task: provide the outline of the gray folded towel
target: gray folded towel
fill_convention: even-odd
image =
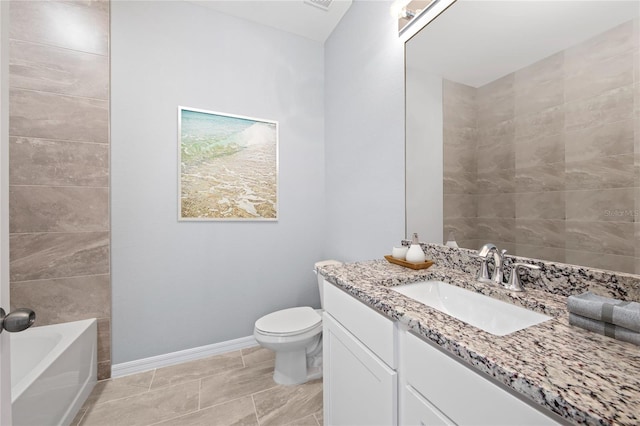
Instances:
[[[640,332],[640,303],[634,302],[626,302],[616,299],[596,295],[590,292],[587,292],[577,296],[568,296],[567,305],[569,312],[585,317],[613,324],[638,332]]]
[[[634,344],[640,346],[640,333],[618,326],[600,321],[595,320],[571,313],[569,315],[569,321],[570,325],[577,326],[596,333]]]

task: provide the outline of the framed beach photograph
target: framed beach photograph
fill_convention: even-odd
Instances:
[[[243,221],[276,221],[278,217],[278,123],[274,121],[221,113],[179,106],[178,112],[179,154],[178,217],[179,221]]]

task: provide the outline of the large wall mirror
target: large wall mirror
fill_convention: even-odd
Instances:
[[[419,231],[426,235],[438,234],[429,240],[441,243],[452,230],[459,246],[475,249],[489,241],[515,255],[640,274],[640,1],[457,1],[406,43],[406,199],[407,233]],[[432,184],[441,178],[442,186]]]

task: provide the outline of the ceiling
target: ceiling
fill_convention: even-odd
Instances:
[[[312,1],[296,0],[187,0],[225,14],[241,18],[295,34],[323,43],[329,36],[338,23],[352,4],[352,0],[316,0]],[[319,7],[311,3],[328,4],[328,8]]]
[[[494,1],[458,0],[445,12],[415,35],[406,45],[407,65],[467,85],[478,87],[583,41],[640,15],[640,2],[636,0],[618,1],[608,0],[592,1]]]

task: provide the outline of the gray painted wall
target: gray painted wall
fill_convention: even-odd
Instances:
[[[113,362],[119,363],[252,335],[254,319],[277,309],[308,304],[320,306],[312,263],[322,258],[325,229],[325,177],[323,81],[323,45],[309,40],[215,12],[183,1],[177,2],[112,2],[112,270],[113,292]],[[177,223],[177,105],[275,120],[280,122],[279,157],[279,222],[223,222]],[[401,146],[400,119],[388,132],[395,146]],[[387,161],[387,150],[401,158],[401,150],[375,149],[372,158]],[[381,210],[379,224],[384,225],[390,215]],[[366,135],[356,143],[378,144]],[[330,128],[333,134],[341,132],[338,123]],[[398,218],[392,218],[393,227],[401,229]],[[369,181],[368,188],[378,190],[378,183]],[[354,148],[347,150],[347,158],[354,158]],[[365,249],[370,239],[357,241]],[[402,111],[392,111],[400,118]],[[401,49],[394,55],[401,58]]]
[[[397,24],[388,12],[392,1],[354,1],[350,9],[325,44],[325,127],[327,230],[326,255],[343,260],[360,260],[378,258],[389,252],[404,236],[404,46],[397,34]]]

